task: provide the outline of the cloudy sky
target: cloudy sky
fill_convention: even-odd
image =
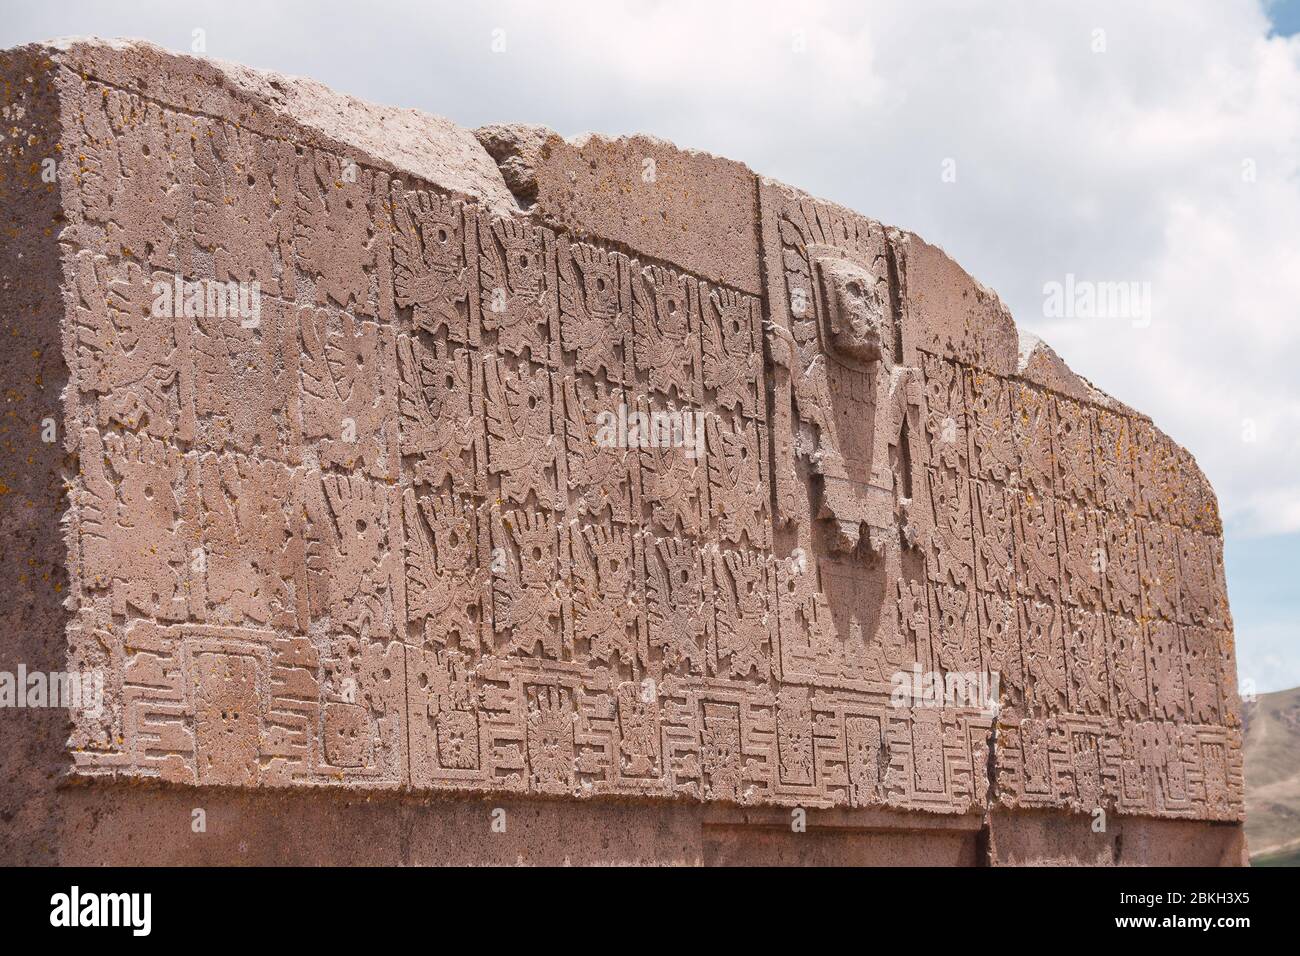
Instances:
[[[426,109],[468,126],[504,121],[542,122],[563,133],[643,131],[731,158],[935,241],[1008,302],[1021,325],[1046,338],[1078,372],[1152,417],[1194,453],[1218,491],[1226,523],[1229,591],[1236,622],[1241,676],[1265,691],[1300,685],[1300,78],[1300,0],[1155,0],[1089,3],[1035,0],[879,0],[875,2],[496,2],[127,3],[68,1],[10,7],[0,25],[0,47],[62,35],[138,36],[187,52],[200,29],[212,56],[315,78],[362,98]],[[1083,282],[1146,282],[1151,298],[1150,320],[1048,317],[1043,286],[1071,277]]]

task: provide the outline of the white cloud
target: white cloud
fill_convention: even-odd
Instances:
[[[1300,660],[1295,653],[1295,647],[1300,635],[1300,630],[1293,621],[1256,623],[1245,629],[1238,623],[1237,645],[1237,671],[1239,687],[1252,688],[1258,693],[1267,693],[1300,686]]]

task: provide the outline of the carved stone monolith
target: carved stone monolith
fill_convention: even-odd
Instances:
[[[538,126],[459,127],[431,115],[362,103],[313,83],[125,41],[69,40],[5,51],[0,183],[4,411],[0,551],[8,629],[0,669],[100,675],[101,706],[1,711],[0,859],[73,862],[740,861],[1202,863],[1241,862],[1242,770],[1239,706],[1216,499],[1191,457],[1144,417],[1072,373],[1048,346],[1019,332],[1003,303],[932,244],[724,160],[643,136],[563,138]],[[225,829],[200,839],[166,820],[198,806],[227,813]],[[488,822],[493,805],[534,815],[497,837]],[[812,840],[786,826],[791,808],[806,808]]]

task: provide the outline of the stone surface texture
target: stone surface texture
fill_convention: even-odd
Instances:
[[[313,83],[123,41],[63,40],[0,53],[4,448],[0,559],[8,586],[0,668],[97,669],[106,675],[106,706],[97,717],[38,711],[1,713],[0,860],[77,862],[1241,862],[1243,801],[1239,705],[1216,498],[1190,455],[1141,415],[1074,375],[1048,346],[1018,332],[1006,307],[933,244],[719,159],[644,136],[563,138],[541,127],[497,126],[469,131],[427,114],[366,104]],[[179,281],[260,284],[258,323],[155,307],[157,289]],[[999,710],[891,697],[896,673],[999,674]],[[608,414],[686,420],[688,449],[600,439]],[[191,806],[209,805],[229,826],[206,843],[187,831]],[[492,805],[533,821],[493,844],[485,816]],[[809,811],[809,834],[790,833],[790,808]],[[58,421],[58,443],[39,439],[47,418]],[[1098,808],[1109,817],[1104,837],[1089,829]]]

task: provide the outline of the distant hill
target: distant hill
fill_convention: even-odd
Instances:
[[[1246,830],[1252,865],[1277,866],[1300,866],[1300,687],[1259,696],[1254,702],[1243,703],[1243,717],[1245,725],[1244,750],[1246,785]]]

